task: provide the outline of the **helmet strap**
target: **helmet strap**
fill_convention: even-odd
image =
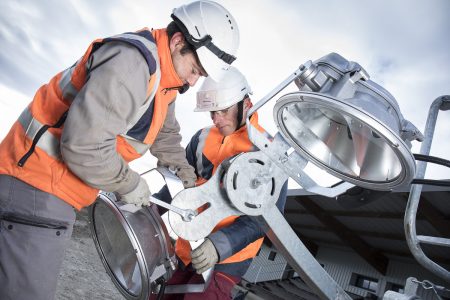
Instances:
[[[212,38],[209,34],[200,39],[193,37],[189,32],[185,25],[173,14],[170,14],[173,20],[179,28],[184,36],[187,42],[194,47],[195,51],[201,47],[204,46],[220,59],[226,63],[231,64],[236,58],[236,57],[223,51],[212,42]]]
[[[190,88],[189,84],[183,84],[182,86],[178,88],[179,95],[180,94],[184,94],[187,90],[188,92],[189,86]]]
[[[238,108],[237,119],[237,123],[236,130],[240,129],[243,125],[242,123],[243,119],[243,113],[244,99],[237,103]]]
[[[185,93],[189,88],[190,87],[189,84],[183,84],[182,86],[178,86],[166,88],[165,88],[161,91],[164,91],[164,95],[168,93],[167,92],[172,90],[176,90],[181,94]]]

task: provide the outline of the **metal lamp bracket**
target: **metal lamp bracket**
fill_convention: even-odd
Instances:
[[[309,176],[303,170],[308,162],[305,158],[298,154],[284,139],[278,132],[272,140],[268,138],[257,130],[250,122],[250,117],[276,95],[296,79],[310,72],[313,65],[309,61],[302,65],[293,73],[262,99],[255,104],[249,111],[246,122],[249,138],[254,145],[283,170],[304,189],[310,192],[328,197],[333,198],[343,193],[355,185],[347,182],[343,182],[333,187],[324,187],[319,185]]]
[[[213,177],[200,187],[184,190],[175,197],[171,204],[184,208],[195,209],[202,207],[207,203],[208,207],[189,222],[185,221],[177,214],[169,212],[169,221],[176,234],[185,239],[195,240],[206,237],[221,220],[229,216],[243,215],[258,216],[264,227],[266,234],[291,265],[302,277],[313,290],[323,299],[351,299],[320,265],[307,249],[290,226],[276,205],[282,185],[287,180],[287,174],[263,152],[257,151],[240,154],[231,160],[221,164]]]

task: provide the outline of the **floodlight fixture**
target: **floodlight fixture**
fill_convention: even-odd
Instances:
[[[367,72],[357,63],[348,61],[336,53],[331,53],[314,62],[307,62],[288,80],[295,81],[300,91],[285,95],[278,99],[273,110],[274,120],[284,140],[299,154],[313,164],[342,180],[364,188],[375,190],[391,190],[409,185],[415,176],[415,159],[410,150],[412,139],[422,140],[423,136],[413,124],[403,118],[398,105],[393,96],[383,88],[369,79]]]
[[[210,270],[203,273],[204,283],[191,283],[166,286],[165,282],[171,278],[178,266],[178,261],[175,254],[175,249],[166,225],[168,214],[161,215],[155,205],[139,208],[132,204],[125,203],[113,193],[100,192],[94,204],[90,206],[88,214],[90,221],[90,226],[94,243],[103,264],[113,283],[126,300],[148,300],[152,294],[160,299],[163,294],[201,293],[207,288],[212,274]],[[170,198],[184,188],[180,179],[167,169],[163,168],[157,168],[140,175],[154,188],[159,187],[163,192],[159,197]],[[200,242],[189,242],[194,249]]]
[[[358,63],[349,62],[337,54],[331,53],[312,64],[294,81],[301,91],[280,97],[274,108],[274,119],[281,133],[288,143],[314,164],[341,179],[359,186],[371,189],[387,190],[410,184],[415,173],[415,160],[407,144],[401,137],[401,132],[411,128],[412,124],[403,119],[396,101],[386,90],[369,79],[369,76]]]

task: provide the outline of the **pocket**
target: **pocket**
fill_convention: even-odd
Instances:
[[[72,230],[72,226],[65,222],[41,217],[33,216],[28,216],[17,214],[5,213],[0,216],[1,230],[14,231],[21,233],[25,233],[35,235],[42,237],[54,237],[58,238],[70,237]]]
[[[0,264],[4,271],[10,279],[19,282],[21,286],[26,288],[20,291],[15,291],[16,297],[10,299],[51,299],[55,289],[58,275],[64,258],[64,253],[70,242],[70,238],[72,231],[72,226],[69,224],[62,224],[58,221],[39,218],[32,216],[0,215],[0,260],[6,264]],[[12,287],[16,288],[17,284],[12,283]],[[2,298],[2,292],[0,292],[0,298]],[[11,281],[10,283],[5,286],[11,285]]]

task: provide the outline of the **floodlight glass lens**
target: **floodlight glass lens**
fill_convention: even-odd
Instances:
[[[326,168],[330,168],[336,172],[355,179],[377,183],[390,182],[399,177],[402,171],[402,166],[399,158],[387,141],[365,123],[345,112],[337,110],[315,103],[311,103],[303,102],[289,102],[281,108],[281,125],[284,132],[294,144]]]
[[[134,296],[140,295],[142,287],[141,272],[135,250],[124,228],[117,219],[112,210],[107,207],[104,203],[100,202],[96,204],[94,214],[94,224],[96,231],[98,241],[105,259],[108,263],[110,269],[121,286]]]

